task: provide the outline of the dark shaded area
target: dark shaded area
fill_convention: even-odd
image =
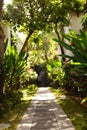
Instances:
[[[38,75],[36,83],[37,83],[38,87],[47,87],[49,85],[49,81],[47,73],[47,70],[45,65],[41,64],[42,65],[35,65],[35,71],[36,71]]]
[[[70,94],[82,97],[86,97],[87,95],[87,65],[83,64],[80,65],[68,64],[64,66],[65,75],[64,80],[65,80],[64,87],[65,85],[65,90],[68,90],[66,91],[70,93]]]

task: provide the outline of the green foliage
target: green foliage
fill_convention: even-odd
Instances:
[[[0,117],[0,122],[4,122],[2,121],[6,122],[7,120],[12,124],[11,127],[12,130],[15,129],[13,130],[17,129],[15,127],[17,126],[21,119],[25,111],[29,105],[30,102],[33,95],[33,93],[34,95],[37,89],[37,86],[33,84],[31,85],[25,87],[27,88],[23,88],[17,91],[9,91],[5,97],[0,103],[0,115],[1,119]]]
[[[61,37],[61,32],[63,32],[65,26],[68,26],[70,22],[70,19],[68,14],[73,10],[77,12],[77,13],[81,12],[84,6],[85,2],[85,0],[81,1],[82,0],[70,0],[72,1],[67,0],[61,1],[63,0],[48,0],[44,1],[36,0],[30,1],[32,0],[19,0],[21,1],[14,0],[12,5],[8,5],[4,13],[3,19],[10,21],[13,26],[14,30],[18,30],[23,31],[26,33],[27,33],[27,37],[24,43],[22,50],[27,46],[28,40],[34,32],[34,31],[38,30],[50,32],[54,29],[57,35],[57,36]],[[35,39],[35,43],[37,40],[39,39]]]
[[[37,78],[37,74],[34,70],[33,72],[31,71],[29,72],[30,76],[29,77],[34,80]]]
[[[29,85],[26,90],[27,90],[27,93],[28,95],[32,93],[32,94],[37,90],[37,86],[34,84],[30,85]]]
[[[18,91],[13,90],[15,91],[10,91],[7,93],[6,94],[6,99],[10,101],[11,103],[12,101],[13,106],[11,107],[15,107],[17,103],[18,104],[21,100],[21,99],[23,96],[22,92]]]
[[[70,34],[65,34],[63,35],[65,39],[65,41],[67,40],[68,42],[64,42],[60,40],[54,39],[56,41],[60,44],[66,49],[72,52],[72,55],[67,55],[69,54],[64,55],[60,55],[63,57],[68,58],[68,59],[73,61],[77,63],[73,64],[66,64],[64,68],[65,72],[65,79],[64,81],[65,85],[64,85],[67,91],[70,91],[75,94],[80,94],[80,96],[84,96],[84,98],[87,94],[87,90],[86,85],[87,78],[86,76],[87,70],[86,72],[87,66],[87,62],[86,64],[87,60],[87,33],[86,33],[81,30],[80,29],[80,34],[76,34],[74,31],[70,30]]]
[[[54,34],[53,33],[49,33],[41,31],[37,32],[39,31],[35,31],[29,40],[28,49],[28,55],[29,53],[28,62],[31,63],[29,64],[33,66],[35,64],[42,64],[43,62],[47,62],[57,56],[58,53],[57,50],[58,45],[56,41],[55,43],[52,39],[54,36]]]
[[[20,88],[26,87],[27,86],[26,82],[29,83],[29,77],[31,74],[29,73],[29,69],[27,69],[26,64],[26,57],[25,53],[21,53],[21,55],[18,54],[17,47],[16,48],[17,41],[12,34],[11,43],[12,44],[7,44],[7,41],[6,44],[4,56],[4,58],[3,62],[4,60],[3,67],[4,72],[3,76],[4,74],[4,79],[1,80],[4,82],[3,95],[4,93],[2,101],[0,103],[1,108],[0,109],[0,113],[2,116],[4,112],[5,113],[13,109],[18,105],[16,104],[20,104],[21,103],[21,99],[23,96],[23,94]],[[31,89],[28,89],[28,93],[31,94],[30,91],[33,93],[32,91],[35,91],[35,86],[32,86]],[[1,73],[2,75],[2,72]]]
[[[86,31],[87,29],[87,13],[85,13],[82,19],[82,25],[84,30]]]
[[[87,61],[87,33],[86,33],[81,30],[80,29],[80,34],[76,34],[74,31],[70,30],[70,34],[65,34],[63,35],[66,41],[67,39],[68,41],[69,42],[64,42],[58,39],[59,40],[55,39],[54,40],[56,41],[60,44],[65,48],[68,50],[70,50],[72,53],[72,55],[67,55],[69,54],[63,55],[61,56],[63,57],[70,58],[68,59],[75,61],[73,62],[77,62],[86,63]]]
[[[45,1],[41,2],[39,0],[35,1],[37,0],[29,1],[31,0],[24,0],[26,1],[20,0],[21,1],[14,0],[13,5],[8,5],[7,8],[8,12],[5,12],[5,17],[3,18],[7,18],[9,21],[11,18],[11,21],[16,29],[17,29],[16,27],[18,27],[23,26],[25,31],[28,30],[26,31],[32,30],[36,30],[36,29],[38,30],[46,28],[46,24],[48,15],[49,15],[45,9],[47,6]],[[15,25],[16,23],[16,26]]]
[[[30,68],[29,68],[28,72],[27,72],[30,85],[31,84],[36,84],[37,77],[38,75],[34,69]]]
[[[54,87],[58,87],[63,85],[63,81],[64,73],[63,71],[61,62],[57,60],[55,60],[50,62],[49,62],[47,66],[48,75],[49,77],[52,81],[54,85]]]
[[[71,2],[73,12],[74,11],[76,11],[76,12],[78,16],[80,12],[81,13],[84,9],[84,5],[86,4],[86,0],[75,0]]]
[[[34,30],[47,30],[49,31],[53,29],[53,23],[64,23],[64,25],[67,25],[69,22],[69,18],[68,20],[67,14],[72,10],[76,11],[78,13],[82,11],[86,2],[86,0],[70,0],[72,1],[67,0],[61,1],[63,0],[48,0],[44,1],[36,0],[31,1],[29,0],[19,0],[21,1],[14,0],[12,5],[8,5],[7,8],[7,9],[4,13],[4,19],[12,22],[15,27],[14,28],[23,26],[25,31]]]
[[[87,97],[85,97],[81,102],[82,105],[84,103],[87,102]]]
[[[6,94],[0,103],[0,113],[2,117],[3,115],[3,114],[12,110],[13,108],[14,110],[16,106],[20,103],[21,103],[21,99],[23,95],[24,94],[19,91],[10,91],[7,93]]]
[[[80,94],[80,96],[85,97],[87,94],[87,90],[86,86],[87,76],[86,77],[87,69],[87,65],[81,64],[66,64],[64,67],[65,74],[64,79],[65,79],[64,86],[67,91],[72,92],[72,94]]]
[[[20,82],[20,78],[21,78],[25,70],[25,57],[21,55],[20,57],[18,54],[17,49],[15,45],[8,45],[7,51],[5,55],[4,62],[5,60],[5,86],[4,91],[7,92],[5,91],[15,90],[19,89],[20,85],[19,87]]]

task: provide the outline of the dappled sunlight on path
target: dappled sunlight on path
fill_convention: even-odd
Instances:
[[[22,120],[19,125],[17,129],[18,130],[75,130],[71,122],[64,112],[61,108],[59,104],[57,104],[54,96],[50,91],[49,88],[44,87],[40,87],[42,88],[39,88],[37,92],[33,98],[30,105],[29,106],[29,107],[25,113]]]
[[[53,99],[54,101],[55,98],[53,94],[48,91],[48,88],[42,87],[40,89],[39,87],[38,93],[37,91],[36,96],[33,97],[33,100],[38,100],[36,101],[41,100],[52,100]]]

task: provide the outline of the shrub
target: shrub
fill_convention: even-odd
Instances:
[[[87,66],[84,64],[78,63],[80,64],[69,64],[71,63],[67,64],[64,66],[65,76],[64,75],[65,83],[64,85],[66,90],[69,91],[73,92],[74,94],[79,93],[81,93],[81,96],[86,96],[87,90],[87,86],[86,88],[87,84],[86,86],[87,77],[86,74],[87,70]]]
[[[51,80],[52,81],[54,86],[57,87],[64,85],[63,84],[64,71],[63,71],[61,62],[57,60],[53,61],[52,61],[48,63],[47,67],[48,75]]]
[[[6,100],[10,101],[12,103],[12,107],[15,107],[20,101],[21,103],[21,99],[23,95],[22,92],[18,91],[8,91],[10,92],[6,93]]]

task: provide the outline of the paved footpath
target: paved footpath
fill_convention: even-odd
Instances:
[[[72,124],[71,122],[60,106],[56,101],[54,95],[50,92],[49,88],[44,87],[40,87],[42,88],[39,88],[37,92],[33,98],[30,105],[29,106],[23,117],[23,118],[18,126],[17,130],[75,130],[75,129]]]

